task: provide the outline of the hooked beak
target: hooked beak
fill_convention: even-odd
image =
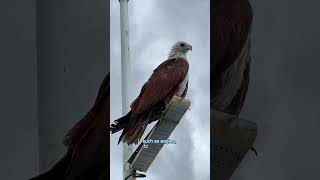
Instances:
[[[192,46],[190,46],[192,45],[188,46],[188,49],[192,51]]]

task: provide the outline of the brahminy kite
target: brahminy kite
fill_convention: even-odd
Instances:
[[[124,116],[114,121],[110,128],[111,133],[115,133],[123,129],[123,131],[119,139],[119,144],[121,140],[129,145],[133,143],[137,144],[144,132],[148,124],[159,119],[169,103],[173,96],[185,97],[188,89],[188,72],[189,66],[186,55],[189,50],[192,50],[192,46],[188,43],[183,41],[179,41],[172,46],[172,47],[167,60],[160,64],[153,72],[151,76],[143,86],[139,95],[130,105],[131,110]]]
[[[211,64],[211,79],[214,81],[211,84],[211,94],[213,98],[211,100],[211,107],[216,110],[238,116],[243,106],[249,86],[250,58],[250,37],[252,21],[252,9],[248,0],[215,0],[213,7],[213,56]]]

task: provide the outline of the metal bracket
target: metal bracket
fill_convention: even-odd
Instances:
[[[170,102],[164,114],[165,114],[163,119],[159,120],[149,133],[144,140],[167,140],[176,127],[178,123],[179,123],[183,116],[190,106],[190,102],[189,100],[174,96]],[[148,148],[145,147],[142,141],[139,146],[131,156],[127,162],[131,164],[130,167],[134,170],[140,170],[138,171],[146,172],[162,148],[165,143],[156,143],[148,144]]]
[[[213,160],[212,164],[213,172],[213,179],[218,180],[228,180],[232,175],[254,142],[257,135],[257,124],[222,112],[212,110],[211,112],[213,115],[211,121],[213,124],[213,147],[214,145],[213,154]]]

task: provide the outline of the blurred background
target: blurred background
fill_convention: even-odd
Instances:
[[[320,25],[317,21],[320,16],[318,9],[320,4],[316,1],[280,0],[259,1],[251,0],[254,16],[252,34],[252,53],[251,80],[246,103],[241,116],[258,124],[258,135],[254,146],[260,155],[256,158],[252,152],[248,153],[231,179],[236,180],[286,180],[317,179],[320,159],[319,153],[320,145],[318,138],[320,134],[319,112],[320,106],[320,86],[319,81],[320,51],[319,40]]]
[[[51,168],[64,154],[66,150],[62,143],[63,138],[69,129],[87,113],[94,103],[100,84],[109,70],[109,3],[104,0],[91,1],[83,0],[57,0],[53,1],[47,0],[1,0],[0,5],[0,20],[2,24],[0,30],[0,79],[2,83],[0,97],[0,113],[1,117],[0,136],[1,147],[0,152],[0,179],[11,180],[29,179]]]
[[[87,111],[92,105],[101,81],[108,71],[109,41],[111,45],[111,59],[112,75],[111,84],[120,78],[120,63],[119,6],[118,1],[110,1],[110,14],[108,1],[62,0],[51,1],[21,0],[1,0],[0,5],[0,20],[2,24],[0,31],[0,69],[2,86],[0,96],[1,130],[0,169],[1,179],[26,179],[48,169],[63,155],[65,150],[62,144],[63,136]],[[245,106],[241,116],[247,119],[258,123],[259,129],[255,147],[259,153],[258,159],[249,152],[233,176],[233,180],[273,180],[317,179],[320,145],[317,139],[320,134],[320,127],[318,113],[320,106],[318,99],[320,87],[317,79],[320,74],[318,70],[320,25],[316,22],[319,17],[319,3],[315,1],[282,0],[258,1],[252,0],[254,15],[253,25],[251,82]],[[176,138],[178,145],[169,145],[163,149],[152,166],[148,178],[153,179],[194,177],[199,174],[202,179],[208,179],[209,161],[203,153],[208,154],[209,134],[206,130],[209,126],[207,121],[209,109],[200,108],[202,103],[207,104],[207,93],[195,93],[202,89],[205,90],[209,81],[207,73],[209,52],[209,8],[207,0],[197,1],[131,1],[129,5],[131,54],[135,76],[139,76],[133,84],[132,99],[137,95],[142,85],[150,75],[153,69],[165,59],[172,44],[178,40],[190,41],[194,49],[188,56],[191,64],[190,75],[193,86],[188,93],[188,98],[192,100],[191,111],[187,112],[185,118],[172,136]],[[111,166],[112,176],[116,180],[122,173],[119,165],[121,161],[121,146],[116,146],[117,134],[111,138]],[[115,93],[111,102],[116,103],[112,111],[111,120],[121,116],[120,101],[115,98],[120,96]],[[164,172],[161,168],[174,166],[183,169],[182,174],[175,169],[167,168]],[[111,19],[111,30],[109,34],[109,14]],[[171,157],[166,157],[168,151]],[[192,154],[187,157],[182,154]],[[110,33],[111,41],[107,38]]]

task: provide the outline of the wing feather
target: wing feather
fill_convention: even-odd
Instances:
[[[136,116],[141,114],[145,112],[151,108],[151,107],[159,102],[164,100],[169,93],[181,83],[187,74],[189,66],[187,60],[180,58],[176,59],[169,59],[165,61],[156,68],[151,76],[145,84],[142,89],[140,94],[136,100],[132,104],[132,120]]]
[[[248,37],[251,27],[253,14],[252,9],[248,0],[215,0],[214,3],[213,18],[214,26],[214,35],[213,56],[212,60],[211,65],[212,72],[211,77],[213,80],[211,91],[211,94],[215,96],[219,93],[221,86],[221,81],[220,77],[223,72],[232,65],[239,55]]]

